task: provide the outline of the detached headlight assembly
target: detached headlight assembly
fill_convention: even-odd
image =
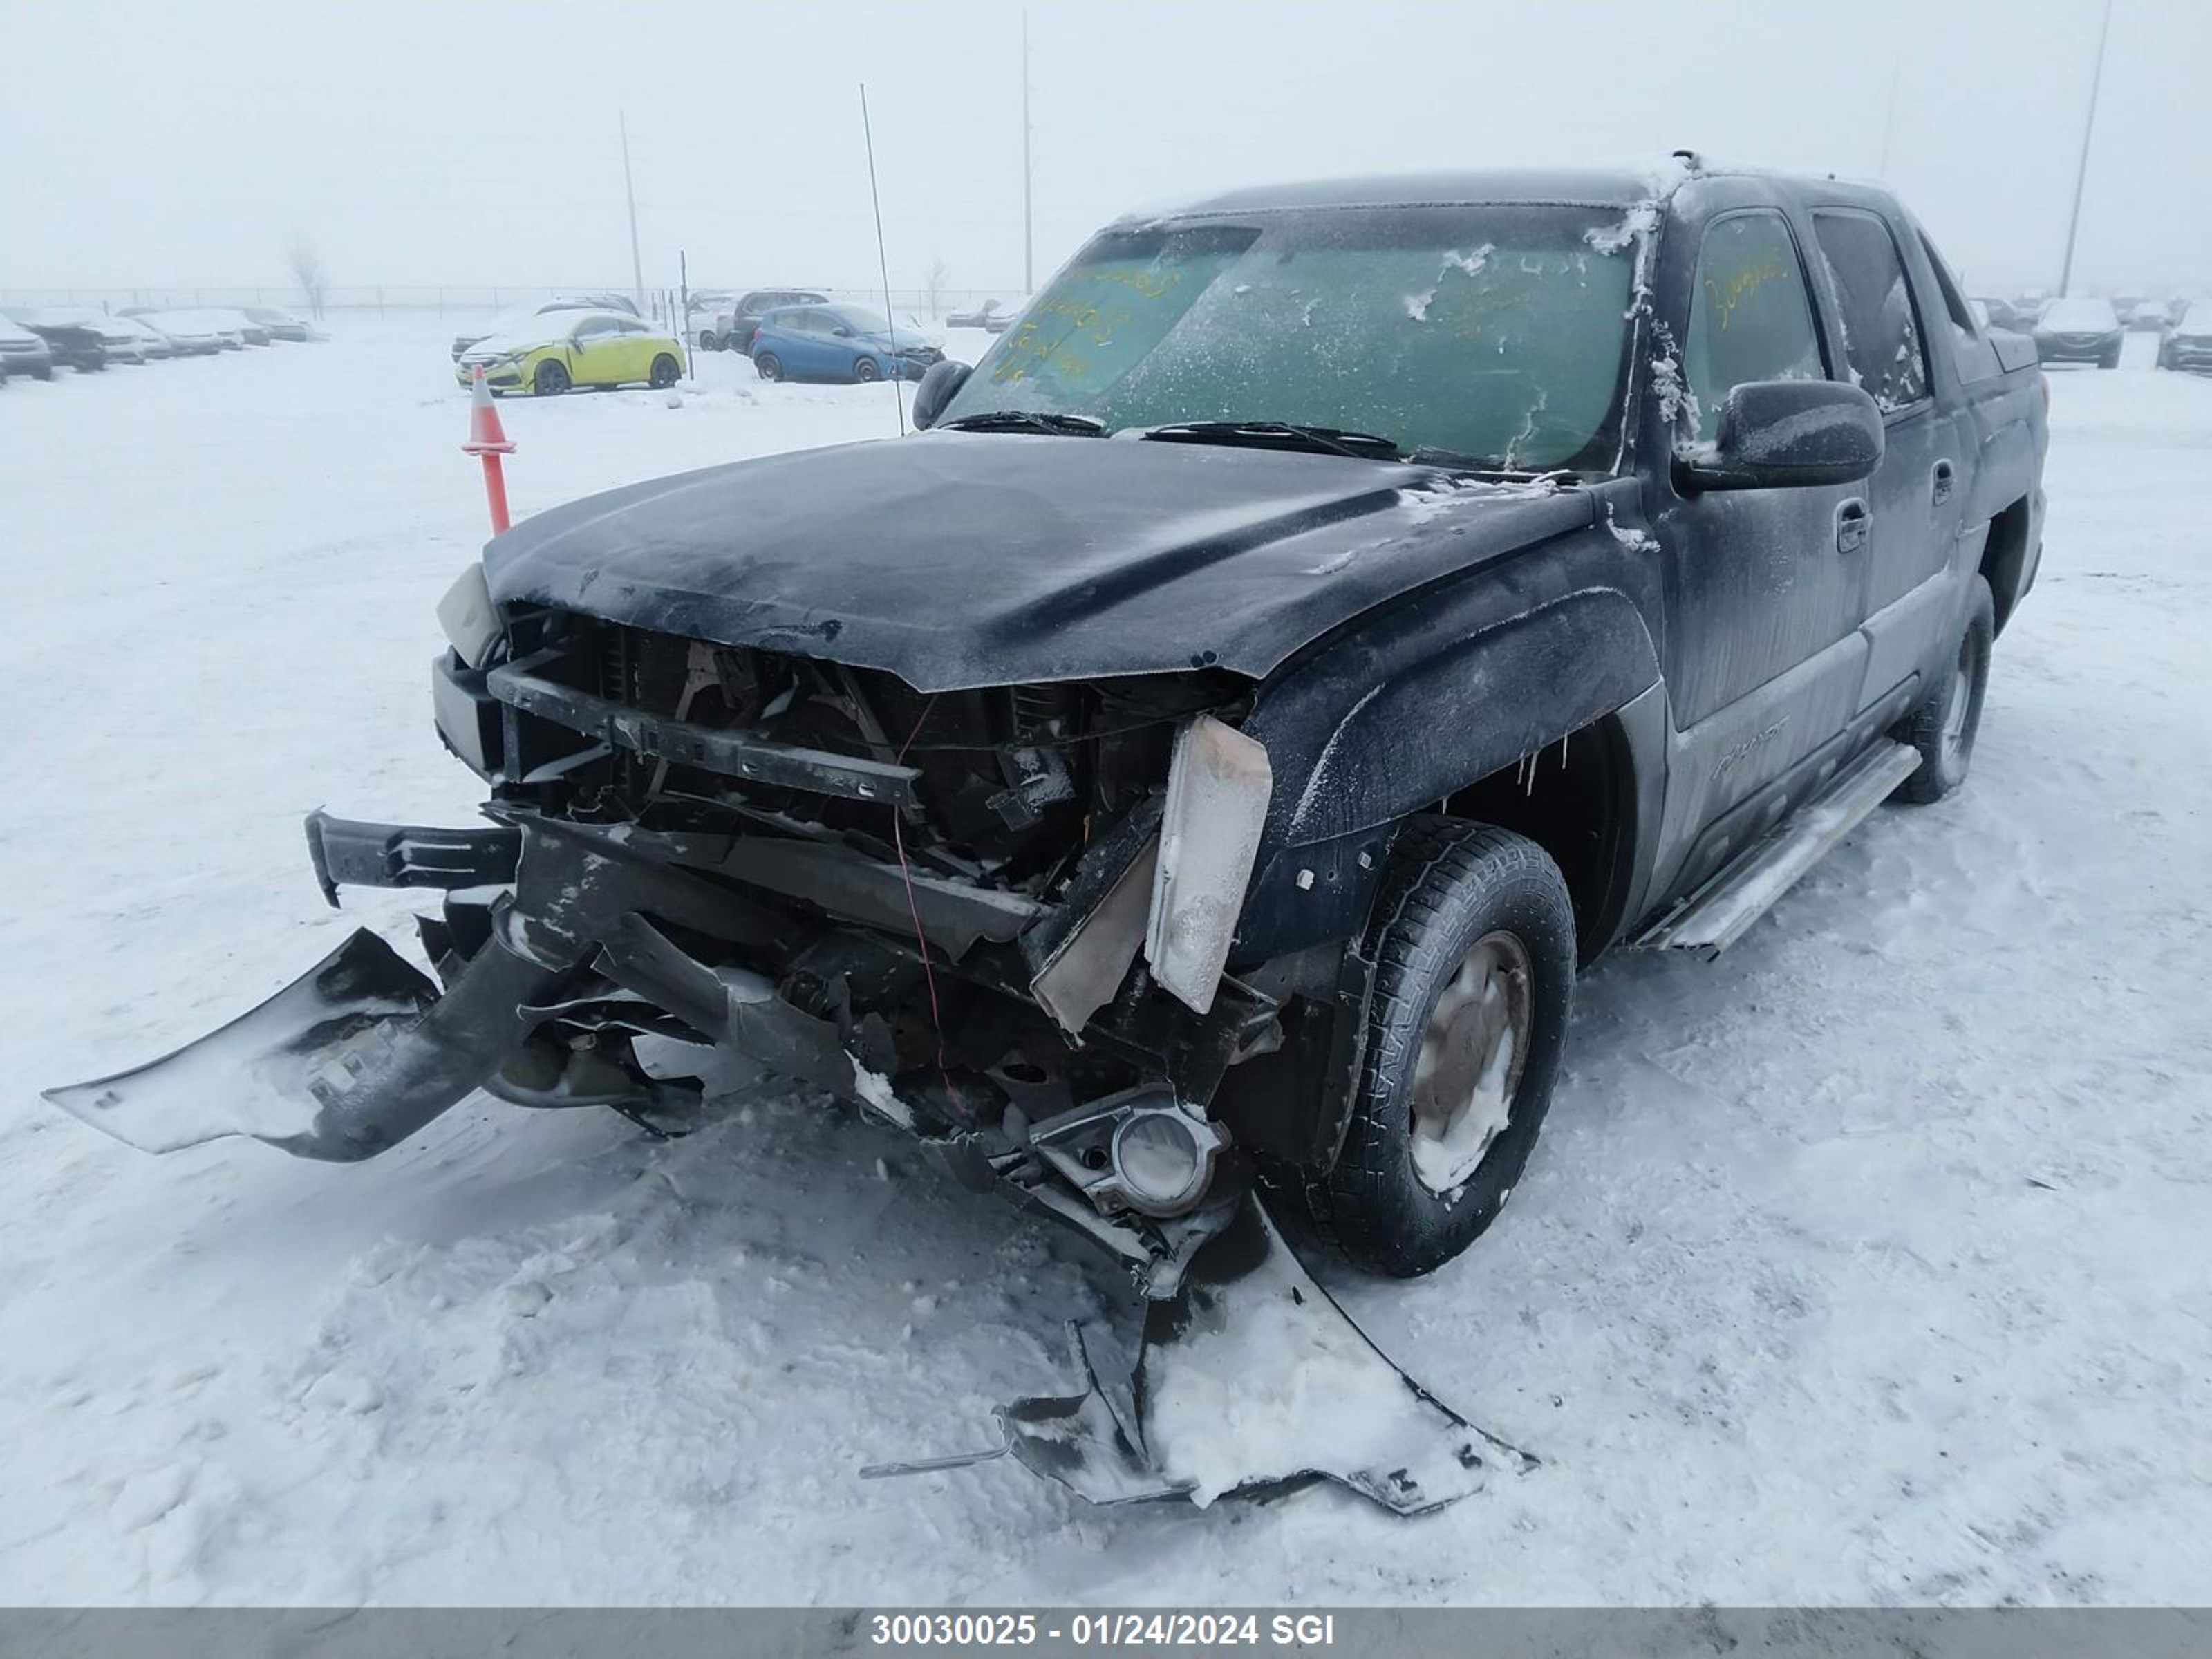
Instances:
[[[1209,714],[1200,714],[1179,730],[1175,742],[1146,944],[1146,953],[1157,982],[1198,1013],[1209,1012],[1229,954],[1257,851],[1272,790],[1272,772],[1265,745]]]
[[[471,562],[436,605],[436,616],[446,635],[465,665],[472,669],[481,667],[488,659],[491,647],[501,635],[502,629],[481,563]]]

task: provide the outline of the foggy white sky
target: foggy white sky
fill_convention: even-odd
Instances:
[[[0,288],[283,283],[283,250],[295,229],[315,240],[339,284],[629,285],[616,111],[628,112],[648,285],[672,283],[684,246],[695,286],[790,281],[861,286],[876,274],[855,82],[869,82],[894,285],[915,286],[938,255],[958,287],[1020,287],[1019,5],[1012,0],[933,0],[814,7],[713,0],[619,6],[382,0],[349,16],[238,0],[11,2],[0,9],[11,70],[0,99]],[[1123,209],[1223,185],[1290,178],[1493,164],[1650,162],[1685,144],[1732,161],[1874,176],[1893,76],[1898,91],[1888,174],[1975,287],[2055,284],[2100,0],[1561,0],[1551,4],[1431,0],[1121,0],[1111,5],[1030,0],[1039,280],[1090,230]],[[2212,0],[2117,0],[2075,282],[2212,289],[2211,125],[2202,77],[2212,58]]]

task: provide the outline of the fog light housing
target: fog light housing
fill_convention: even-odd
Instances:
[[[1202,1143],[1195,1127],[1180,1110],[1146,1110],[1131,1113],[1118,1125],[1111,1141],[1110,1154],[1115,1177],[1132,1206],[1155,1215],[1173,1214],[1200,1197],[1209,1182],[1214,1147]]]

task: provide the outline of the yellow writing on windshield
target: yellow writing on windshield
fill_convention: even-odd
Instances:
[[[1788,276],[1789,271],[1778,256],[1771,253],[1757,264],[1745,266],[1725,278],[1708,274],[1701,283],[1708,303],[1717,314],[1719,330],[1726,332],[1733,311],[1769,281]]]

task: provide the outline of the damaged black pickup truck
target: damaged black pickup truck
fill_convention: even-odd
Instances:
[[[1492,1224],[1531,1153],[1567,1038],[1577,969],[1615,945],[1722,949],[1880,801],[1938,799],[1966,774],[1996,638],[2033,580],[2040,544],[2045,395],[2027,343],[1982,330],[1920,226],[1880,190],[1709,169],[1688,157],[1663,175],[1474,173],[1253,191],[1109,227],[1083,248],[977,366],[934,368],[916,398],[917,437],[775,456],[652,482],[546,511],[493,542],[440,609],[451,646],[432,673],[437,730],[489,787],[486,828],[451,831],[309,819],[319,883],[447,889],[420,935],[442,988],[366,931],[272,1001],[174,1057],[52,1096],[90,1123],[156,1150],[243,1133],[312,1158],[362,1159],[392,1146],[477,1088],[525,1107],[609,1106],[666,1127],[700,1109],[700,1085],[665,1057],[720,1044],[903,1125],[963,1176],[1069,1221],[1124,1258],[1151,1297],[1172,1298],[1209,1239],[1231,1241],[1254,1184],[1291,1200],[1356,1262],[1393,1274],[1434,1269]],[[1127,1402],[1091,1428],[1126,1443],[1146,1429]]]

